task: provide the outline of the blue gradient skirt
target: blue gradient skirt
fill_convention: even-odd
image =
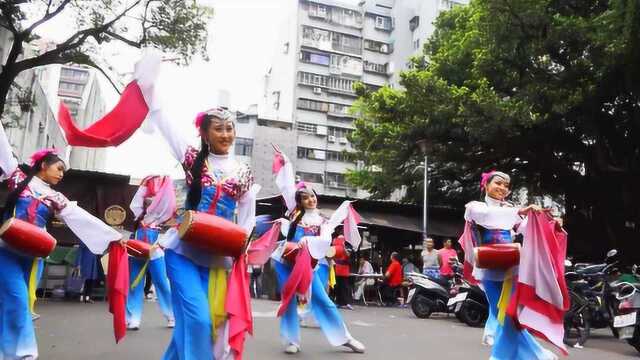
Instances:
[[[310,311],[316,321],[330,344],[334,346],[339,346],[348,342],[351,338],[340,313],[336,306],[329,297],[325,289],[326,282],[323,283],[323,271],[314,271],[311,289]],[[284,344],[294,344],[300,347],[300,330],[297,306],[297,299],[295,296],[288,306],[280,321],[280,334]],[[275,268],[280,288],[287,282],[292,270],[292,266],[284,264],[278,261],[274,261]]]
[[[504,281],[497,281],[483,280],[482,285],[489,303],[489,316],[485,330],[485,339],[488,334],[494,339],[490,360],[549,360],[558,358],[551,351],[544,349],[528,331],[517,329],[511,316],[506,315],[506,309],[514,289],[513,278],[509,278]]]
[[[0,268],[2,272],[0,279],[0,359],[19,359],[26,356],[38,357],[37,343],[30,308],[28,292],[28,284],[33,264],[33,258],[17,254],[0,246]]]

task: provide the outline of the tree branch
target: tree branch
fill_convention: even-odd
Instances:
[[[93,60],[89,59],[87,61],[83,61],[77,62],[79,64],[83,64],[91,67],[94,68],[104,75],[113,87],[116,92],[120,95],[121,95],[122,91],[118,88],[117,84],[112,80],[105,70],[98,65],[93,61]]]
[[[141,48],[142,45],[141,42],[136,42],[132,40],[127,39],[124,37],[120,35],[109,30],[106,30],[104,33],[112,37],[125,43],[130,46],[138,48]]]
[[[24,38],[28,37],[34,29],[43,23],[58,15],[59,13],[63,11],[66,6],[72,1],[70,0],[64,0],[57,9],[56,8],[53,12],[49,12],[51,4],[50,0],[45,14],[42,18],[35,22],[20,34]]]
[[[56,48],[46,52],[36,57],[26,59],[16,63],[16,67],[22,71],[31,68],[44,65],[49,64],[56,60],[62,53],[77,49],[79,47],[90,37],[97,38],[102,33],[103,33],[142,1],[138,0],[128,7],[121,13],[113,19],[97,27],[85,29],[79,31],[72,35],[62,43],[57,45]]]

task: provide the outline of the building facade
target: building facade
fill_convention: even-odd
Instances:
[[[18,160],[22,162],[28,162],[31,155],[39,149],[53,147],[67,152],[67,144],[63,134],[59,127],[55,117],[53,108],[46,91],[46,86],[42,80],[50,76],[51,68],[37,68],[26,70],[19,74],[15,81],[15,85],[8,94],[1,120],[9,141]],[[13,41],[11,33],[7,30],[0,27],[0,64],[5,63]],[[24,56],[33,56],[38,50],[27,45],[24,51]]]
[[[43,148],[52,147],[62,150],[70,168],[99,171],[105,168],[106,150],[74,147],[69,147],[56,119],[59,102],[65,103],[79,128],[85,128],[105,114],[106,108],[99,83],[93,70],[85,66],[51,65],[21,72],[15,82],[17,86],[13,88],[8,97],[2,117],[2,122],[15,154],[21,161],[26,162],[32,153]],[[0,63],[4,64],[10,50],[13,40],[11,33],[0,26]],[[23,56],[30,57],[51,49],[56,44],[43,40],[38,40],[26,45]]]
[[[409,58],[421,54],[423,45],[433,31],[433,22],[440,13],[469,1],[463,0],[372,0],[348,3],[329,0],[298,0],[292,3],[292,16],[282,27],[271,66],[265,77],[264,97],[257,109],[256,127],[274,125],[279,129],[275,135],[263,130],[245,132],[245,136],[254,141],[254,157],[272,153],[269,144],[263,148],[257,143],[273,142],[281,147],[295,164],[296,175],[321,194],[361,198],[368,196],[367,192],[349,186],[345,178],[347,171],[358,167],[347,155],[354,150],[347,139],[354,129],[353,122],[355,118],[350,109],[357,97],[353,86],[359,81],[372,90],[388,84],[397,87],[400,72],[410,66]],[[266,190],[260,195],[271,195]]]

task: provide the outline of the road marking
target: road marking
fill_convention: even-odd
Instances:
[[[376,325],[373,323],[369,323],[362,321],[356,320],[358,321],[354,321],[350,323],[353,325],[367,327],[372,327]]]
[[[275,310],[273,311],[263,312],[253,311],[252,314],[254,318],[273,318],[277,317],[277,311]]]

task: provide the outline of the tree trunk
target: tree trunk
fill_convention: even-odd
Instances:
[[[0,74],[0,118],[2,118],[7,100],[8,95],[12,84],[17,76],[17,74],[9,71],[6,67]]]

